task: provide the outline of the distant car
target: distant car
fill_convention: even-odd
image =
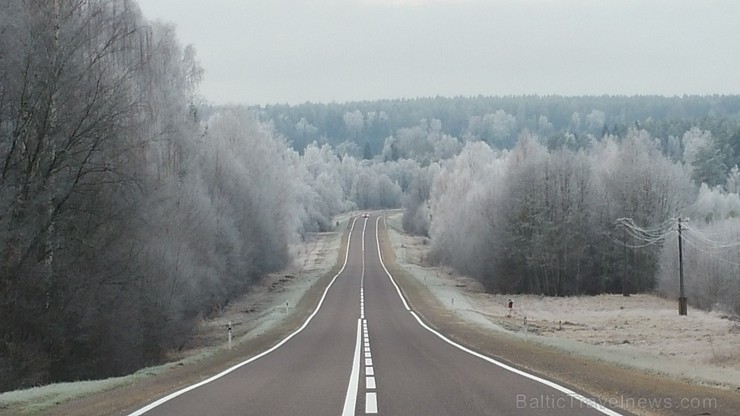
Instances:
[[[361,216],[364,218],[369,218],[369,214],[367,213],[365,213]]]

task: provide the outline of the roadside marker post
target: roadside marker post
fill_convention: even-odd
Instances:
[[[228,323],[228,349],[231,350],[232,348],[232,323],[230,320]]]
[[[524,328],[524,334],[525,340],[526,340],[528,333],[528,323],[526,315],[523,320]]]

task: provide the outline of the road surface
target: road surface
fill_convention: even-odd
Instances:
[[[552,415],[615,416],[621,414],[588,400],[571,390],[476,353],[452,342],[430,328],[409,308],[395,282],[383,263],[377,237],[378,228],[384,225],[383,218],[372,216],[368,218],[357,218],[352,222],[344,266],[327,289],[317,309],[304,326],[273,348],[201,383],[183,389],[133,412],[129,416],[192,416],[295,415],[309,416],[378,414],[439,416],[446,415]]]

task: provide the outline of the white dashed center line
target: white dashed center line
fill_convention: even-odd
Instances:
[[[366,395],[366,406],[365,413],[368,414],[374,414],[378,413],[377,402],[377,393],[373,392],[367,392]]]
[[[366,388],[369,389],[376,389],[375,378],[373,377],[366,377]]]
[[[367,320],[365,317],[364,279],[365,275],[365,259],[364,244],[365,228],[367,224],[367,219],[363,228],[362,248],[363,246],[362,269],[360,299],[360,317],[362,324],[362,331],[364,359],[365,373],[365,414],[374,414],[378,413],[377,396],[377,389],[370,345],[370,339]]]
[[[377,403],[377,392],[373,391],[377,389],[371,351],[369,344],[369,332],[367,328],[367,320],[363,320],[364,353],[365,373],[366,374],[365,381],[366,396],[365,405],[365,414],[374,414],[378,412]]]

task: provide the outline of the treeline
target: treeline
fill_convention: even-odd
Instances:
[[[670,137],[679,137],[693,126],[711,132],[720,143],[719,149],[727,158],[724,163],[730,168],[740,162],[740,96],[715,96],[672,97],[652,96],[583,96],[579,97],[541,96],[425,98],[323,104],[307,103],[299,105],[271,105],[253,108],[262,121],[271,121],[279,133],[288,139],[294,149],[301,150],[311,142],[327,143],[341,152],[347,152],[357,157],[379,155],[387,139],[400,130],[417,127],[421,120],[436,120],[441,124],[441,133],[464,140],[481,140],[498,149],[510,149],[515,145],[520,134],[526,130],[538,136],[552,148],[566,143],[571,147],[581,147],[588,142],[587,135],[599,138],[608,135],[624,137],[630,128],[637,127],[648,131],[652,136],[660,139],[667,152],[671,148]]]
[[[670,297],[677,297],[677,218],[694,218],[691,231],[683,231],[690,248],[686,253],[688,286],[692,288],[691,304],[706,308],[719,307],[740,313],[740,243],[736,219],[740,214],[740,199],[737,194],[738,170],[734,168],[719,188],[702,185],[700,193],[693,179],[697,167],[689,163],[700,148],[711,140],[711,134],[694,129],[685,132],[681,140],[685,160],[675,161],[661,151],[660,143],[646,131],[633,128],[623,138],[608,136],[584,149],[548,149],[543,139],[524,133],[512,150],[497,150],[482,141],[466,143],[460,154],[432,168],[409,188],[423,191],[408,193],[403,224],[408,231],[430,235],[433,248],[431,260],[446,264],[481,281],[490,291],[508,293],[533,293],[554,296],[607,293],[638,293],[658,290]],[[708,237],[703,230],[724,230],[722,236]]]
[[[523,136],[511,152],[496,152],[481,142],[468,145],[462,153],[446,165],[435,181],[430,201],[432,218],[429,230],[438,259],[480,279],[489,289],[496,292],[539,293],[554,296],[623,292],[630,293],[647,291],[655,287],[656,250],[625,250],[622,244],[614,244],[614,240],[624,239],[617,228],[617,219],[627,217],[642,225],[660,224],[667,221],[691,203],[693,188],[689,170],[663,156],[645,132],[632,130],[622,142],[609,137],[588,152],[565,149],[550,151],[533,136]]]
[[[225,302],[231,294],[285,261],[287,232],[278,216],[284,209],[278,193],[265,198],[256,193],[267,187],[267,175],[244,181],[246,165],[260,161],[237,136],[229,136],[228,127],[237,117],[227,114],[206,126],[198,119],[195,89],[202,73],[191,48],[181,48],[171,26],[146,21],[132,1],[62,0],[54,2],[3,2],[0,49],[0,309],[0,389],[121,374],[158,362],[166,351],[183,345],[196,317]],[[287,176],[271,166],[269,180],[288,185]],[[257,147],[269,140],[265,134],[252,134],[248,139]]]
[[[269,124],[260,123],[247,108],[206,106],[196,92],[203,73],[192,47],[181,47],[172,26],[146,20],[131,0],[61,0],[53,2],[4,2],[0,7],[0,244],[0,391],[49,383],[120,375],[163,361],[169,352],[185,347],[198,320],[215,315],[230,300],[244,293],[267,273],[283,267],[290,259],[290,250],[306,233],[331,230],[333,215],[350,210],[398,207],[418,164],[406,161],[379,163],[350,156],[339,157],[329,145],[308,144],[299,155]]]
[[[706,308],[722,307],[739,312],[738,259],[732,260],[740,248],[732,219],[740,215],[740,208],[734,203],[738,190],[740,155],[740,96],[630,97],[584,97],[530,96],[526,97],[464,97],[260,107],[255,110],[261,119],[270,122],[298,151],[307,143],[329,143],[338,154],[380,161],[404,161],[416,164],[408,184],[403,186],[404,226],[407,231],[431,236],[436,260],[479,278],[492,291],[540,293],[554,295],[643,292],[657,290],[669,297],[677,296],[675,286],[677,218],[694,218],[693,229],[683,233],[694,261],[686,264],[692,304]],[[732,232],[712,239],[701,232],[727,226]]]

